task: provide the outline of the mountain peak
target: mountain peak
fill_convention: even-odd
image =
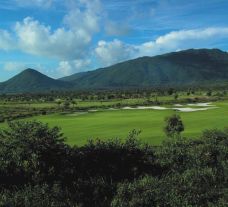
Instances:
[[[42,74],[40,72],[36,70],[31,68],[28,68],[24,70],[20,73],[25,73],[38,74]]]
[[[53,79],[45,75],[34,69],[28,68],[23,71],[7,81],[0,84],[0,92],[3,93],[20,93],[45,92],[53,90],[64,90],[70,86],[72,85],[70,83],[66,83],[62,81]]]
[[[27,68],[23,71],[38,71],[36,70],[31,68]]]

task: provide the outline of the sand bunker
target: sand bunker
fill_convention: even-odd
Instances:
[[[119,110],[116,108],[110,108],[106,110],[111,110],[111,111],[115,110]]]
[[[204,111],[217,108],[219,107],[212,107],[198,108],[190,108],[186,107],[188,108],[174,108],[172,109],[177,110],[183,112],[191,112],[200,111]]]
[[[178,104],[172,105],[175,107],[170,107],[152,106],[146,106],[128,107],[124,107],[120,109],[124,110],[161,110],[174,110],[182,112],[189,112],[204,111],[218,108],[220,107],[217,107],[211,103],[196,103],[192,104],[188,104],[186,105]],[[97,109],[92,109],[87,112],[76,112],[72,114],[67,114],[67,116],[78,116],[86,114],[90,112],[94,112],[112,110],[120,110],[117,108],[108,108],[110,109],[105,109],[101,110]],[[188,106],[194,106],[194,108],[190,107]],[[187,106],[189,107],[184,107]]]
[[[139,109],[150,109],[161,110],[165,110],[169,108],[157,106],[140,106],[136,108]]]
[[[140,109],[138,110],[150,109],[161,110],[165,110],[169,109],[169,108],[157,106],[139,106],[134,108],[132,107],[123,107],[122,109],[127,110]]]
[[[211,105],[211,103],[197,103],[193,104],[187,104],[187,106],[196,106],[199,108],[184,107],[184,105],[178,104],[173,105],[176,107],[169,107],[153,106],[146,106],[130,107],[124,107],[121,109],[126,110],[136,110],[134,109],[141,110],[151,109],[156,110],[175,110],[183,112],[191,112],[200,111],[204,111],[212,109],[215,109],[219,107],[213,107],[216,105]]]
[[[68,114],[66,115],[68,116],[78,116],[83,115],[89,113],[87,112],[74,112],[76,113]]]
[[[174,104],[174,106],[178,107],[182,107],[184,105],[180,104]]]
[[[189,106],[196,106],[203,107],[207,107],[210,106],[208,107],[214,106],[216,106],[211,104],[213,103],[195,103],[193,104],[186,104]]]
[[[128,110],[136,109],[138,108],[128,107],[124,107],[121,109]]]

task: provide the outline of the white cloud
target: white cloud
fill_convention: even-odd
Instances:
[[[58,68],[58,72],[63,75],[66,76],[70,75],[71,74],[73,69],[72,68],[71,64],[67,61],[61,61],[59,64]]]
[[[89,44],[91,40],[91,36],[86,31],[82,30],[75,32],[71,30],[67,30],[64,28],[59,28],[52,32],[50,27],[46,26],[31,18],[27,16],[22,23],[17,22],[15,30],[18,37],[18,41],[20,49],[25,52],[28,53],[41,56],[53,57],[61,60],[64,59],[71,59],[80,58],[84,55]]]
[[[3,70],[8,71],[19,71],[23,70],[27,68],[25,63],[17,62],[6,62],[3,66]]]
[[[63,21],[67,27],[68,26],[72,31],[80,33],[80,32],[85,33],[86,33],[86,35],[90,34],[91,35],[99,31],[99,27],[100,27],[99,23],[101,10],[101,6],[99,1],[97,0],[87,1],[89,0],[79,0],[79,2],[77,1],[73,3],[76,3],[72,5],[70,9],[68,14],[65,16]]]
[[[24,62],[12,61],[7,61],[9,62],[4,62],[3,65],[3,70],[10,72],[19,72],[24,70],[28,68],[36,68],[36,70],[43,71],[41,70],[46,69],[45,66],[46,65],[42,65],[37,63]]]
[[[0,30],[0,50],[9,50],[14,49],[15,46],[14,41],[11,35],[8,31],[4,30]]]
[[[112,65],[112,64],[123,61],[129,59],[134,55],[135,51],[134,46],[129,45],[122,42],[116,39],[112,40],[114,41],[109,42],[103,41],[99,41],[97,46],[95,50],[95,53],[99,60],[102,64],[104,66]]]
[[[62,61],[59,63],[58,70],[59,74],[62,75],[67,76],[77,72],[85,71],[87,69],[91,62],[89,59],[82,60],[78,59],[80,60],[68,61]]]
[[[88,64],[88,57],[90,54],[91,43],[93,38],[93,35],[99,31],[100,27],[99,21],[100,21],[101,6],[99,0],[95,0],[91,1],[87,0],[78,0],[76,1],[72,1],[69,11],[63,18],[63,26],[54,30],[48,25],[46,25],[36,20],[31,17],[27,17],[21,22],[17,22],[15,28],[15,34],[17,38],[17,49],[29,54],[50,58],[54,58],[60,61],[59,68],[61,69],[58,71],[62,71],[66,74],[72,73],[74,69],[79,71],[79,67],[83,67],[84,63]],[[42,4],[42,0],[36,0],[36,4]],[[6,48],[6,45],[2,45],[2,47]],[[8,35],[5,34],[5,40]],[[24,0],[23,3],[29,2]],[[10,37],[10,33],[8,33]]]
[[[164,53],[183,49],[208,47],[208,45],[213,45],[218,41],[225,38],[228,39],[228,28],[224,27],[226,28],[208,28],[202,29],[186,30],[174,31],[167,34],[159,37],[154,41],[147,42],[143,44],[136,46],[136,47],[139,51],[140,56],[141,55],[156,55]]]
[[[95,50],[96,55],[100,61],[104,66],[113,64],[121,61],[143,56],[152,56],[174,51],[192,48],[199,48],[208,47],[208,45],[215,45],[219,40],[224,39],[228,39],[228,28],[211,28],[190,30],[186,30],[174,31],[167,34],[159,37],[153,41],[151,41],[136,45],[132,44],[127,44],[116,39],[112,41],[108,42],[104,41],[99,41],[99,42]]]

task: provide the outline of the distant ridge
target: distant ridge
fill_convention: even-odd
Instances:
[[[75,74],[71,76],[65,77],[59,80],[69,81],[77,87],[84,88],[111,88],[134,87],[143,87],[166,86],[177,86],[194,85],[215,83],[215,81],[222,82],[228,82],[228,53],[222,51],[218,49],[191,49],[178,52],[174,52],[152,57],[142,57],[116,64],[112,66],[82,73]]]
[[[68,90],[91,89],[108,89],[131,88],[162,87],[174,87],[193,86],[217,84],[224,84],[228,85],[228,53],[217,49],[191,49],[182,51],[169,53],[152,57],[142,57],[113,65],[109,67],[99,69],[92,71],[79,73],[56,80],[49,77],[33,69],[27,69],[9,80],[0,84],[0,93],[10,93],[47,92],[53,90]]]

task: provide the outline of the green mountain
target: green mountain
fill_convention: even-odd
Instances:
[[[0,93],[19,93],[32,92],[30,93],[37,92],[44,92],[54,90],[66,90],[70,88],[71,84],[58,80],[53,79],[33,69],[27,69],[7,81],[0,84]]]
[[[222,51],[217,49],[192,49],[183,51],[170,53],[153,57],[143,57],[127,61],[108,67],[98,69],[94,71],[85,72],[62,78],[61,80],[70,82],[74,84],[76,88],[115,88],[138,87],[168,86],[185,86],[190,85],[211,84],[217,82],[221,83],[228,82],[228,53]]]
[[[177,87],[200,85],[223,84],[228,85],[228,53],[217,49],[189,49],[191,50],[180,51],[152,57],[143,57],[127,61],[108,67],[99,69],[92,71],[79,73],[56,80],[46,76],[32,69],[28,69],[19,74],[7,81],[0,84],[0,93],[14,93],[37,92],[46,92],[51,90],[96,89],[134,88],[153,87]]]

